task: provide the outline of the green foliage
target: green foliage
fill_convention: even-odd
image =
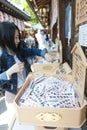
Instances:
[[[21,4],[21,0],[12,0],[13,2],[17,4]]]
[[[39,22],[36,16],[33,11],[30,7],[26,0],[11,0],[18,5],[19,4],[20,5],[21,3],[24,7],[24,11],[25,11],[30,14],[31,19],[32,20],[28,22],[31,24],[37,24]]]
[[[25,11],[29,12],[32,20],[28,23],[35,24],[39,22],[37,18],[32,10],[26,1],[27,0],[24,0],[24,5]]]

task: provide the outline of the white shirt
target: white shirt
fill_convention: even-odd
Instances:
[[[45,45],[45,40],[43,36],[43,35],[39,32],[35,34],[35,36],[37,40],[39,45],[39,49],[42,49],[46,48]]]
[[[18,82],[17,80],[18,85],[17,83],[17,88],[20,88],[23,84],[26,78],[26,73],[24,68],[23,72],[19,72],[17,73],[18,77]],[[16,63],[19,62],[20,62],[20,61],[15,54],[14,58]]]

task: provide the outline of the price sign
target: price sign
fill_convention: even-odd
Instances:
[[[87,24],[83,24],[85,25],[81,25],[79,28],[79,42],[81,46],[83,46],[87,47]]]

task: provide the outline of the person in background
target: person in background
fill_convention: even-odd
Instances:
[[[11,81],[7,83],[7,87],[5,92],[5,96],[8,103],[13,102],[13,100],[18,91],[21,87],[23,84],[25,80],[27,75],[30,72],[26,71],[29,69],[26,66],[25,60],[30,56],[35,56],[35,55],[43,57],[47,60],[50,61],[52,61],[52,57],[48,54],[46,49],[40,50],[42,49],[32,48],[21,48],[20,45],[20,40],[21,36],[20,35],[20,31],[18,27],[13,23],[9,22],[1,22],[0,25],[0,46],[2,50],[2,55],[1,55],[5,60],[6,67],[4,68],[5,69],[1,68],[2,72],[4,72],[10,68],[16,63],[20,63],[20,68],[22,65],[22,71],[20,72],[21,71],[17,72],[15,72],[9,77],[8,75],[8,77],[10,80]]]
[[[43,31],[43,35],[45,39],[45,42],[47,50],[50,51],[50,41],[48,35],[46,31]]]
[[[30,35],[26,32],[25,34],[24,41],[26,43],[27,43],[29,36]]]
[[[26,43],[27,48],[38,48],[38,45],[37,41],[35,37],[35,32],[33,31],[31,31],[30,30],[28,39]],[[31,57],[27,58],[27,60],[30,65],[33,64],[33,61],[36,60],[36,56],[29,56]]]
[[[41,30],[37,30],[37,34],[36,32],[35,36],[38,42],[38,47],[39,49],[43,49],[46,48],[45,43],[45,39],[43,35],[43,32]]]
[[[25,43],[24,39],[20,39],[20,46],[23,48],[27,48],[27,44]]]
[[[34,31],[30,31],[29,34],[28,42],[27,47],[30,48],[34,48],[35,46],[35,40],[34,35]]]
[[[26,45],[27,48],[36,48],[37,44],[36,46],[37,42],[36,44],[35,33],[34,31],[30,31],[28,35],[28,33],[25,33],[25,37],[24,41]]]

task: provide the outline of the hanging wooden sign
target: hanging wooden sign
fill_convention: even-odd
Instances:
[[[78,25],[84,22],[87,22],[87,0],[76,0],[76,11],[75,24]]]
[[[85,87],[86,73],[87,64],[85,55],[84,54],[80,45],[78,44],[80,43],[76,43],[76,44],[73,49],[72,51],[73,63],[72,67],[73,65],[72,70],[73,78],[75,85],[75,86],[78,91],[77,94],[78,92],[78,96],[80,100],[81,105],[82,104],[84,99],[84,91]]]

